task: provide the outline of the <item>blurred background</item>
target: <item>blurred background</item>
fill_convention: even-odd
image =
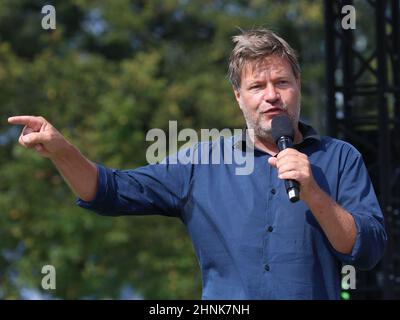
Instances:
[[[399,298],[399,271],[397,241],[399,226],[399,145],[392,136],[399,127],[399,80],[394,71],[399,67],[398,34],[393,26],[398,26],[398,1],[361,1],[183,0],[124,0],[108,1],[70,0],[66,1],[0,0],[0,299],[201,299],[201,275],[191,243],[182,224],[176,219],[164,217],[102,217],[74,206],[75,198],[49,160],[19,146],[17,142],[21,127],[7,125],[7,117],[21,114],[40,115],[46,118],[90,159],[110,167],[125,169],[146,165],[146,148],[152,143],[145,140],[146,132],[154,127],[168,131],[168,121],[177,120],[179,130],[185,128],[242,128],[244,122],[227,79],[227,61],[232,48],[231,37],[243,29],[263,26],[278,32],[297,50],[302,70],[302,119],[311,124],[322,134],[330,134],[351,142],[362,152],[367,163],[393,236],[384,261],[371,272],[358,274],[357,290],[343,290],[342,299]],[[356,30],[342,30],[340,9],[346,4],[354,5],[357,15]],[[41,268],[49,264],[56,268],[56,290],[43,290]],[[52,4],[56,10],[56,29],[43,30],[41,7]],[[385,45],[387,32],[389,49],[382,53],[377,49]],[[364,88],[356,86],[359,80],[370,85]],[[391,16],[387,26],[385,15]]]

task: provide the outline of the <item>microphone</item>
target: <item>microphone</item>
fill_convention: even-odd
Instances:
[[[274,141],[278,147],[279,151],[282,151],[288,148],[292,147],[293,143],[294,135],[294,129],[291,121],[289,117],[283,114],[282,115],[278,115],[273,118],[271,124],[272,136]],[[300,197],[299,196],[300,190],[299,183],[295,180],[288,180],[284,180],[286,191],[290,201],[294,203],[298,201]]]

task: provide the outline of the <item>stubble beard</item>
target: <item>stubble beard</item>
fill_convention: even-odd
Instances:
[[[254,135],[257,140],[266,142],[271,143],[276,143],[273,141],[272,134],[271,121],[267,124],[262,122],[262,115],[258,114],[257,118],[255,119],[248,113],[244,111],[243,113],[248,128],[254,130]],[[290,119],[294,128],[296,128],[299,120],[300,108],[300,102],[298,106],[298,111],[296,115],[286,113]],[[281,109],[287,112],[288,108],[287,104],[284,104]]]

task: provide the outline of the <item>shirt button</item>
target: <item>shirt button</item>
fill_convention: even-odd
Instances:
[[[266,263],[264,267],[265,271],[270,271],[270,266],[267,264]]]
[[[272,232],[274,228],[272,226],[268,226],[267,230],[268,232]]]
[[[276,189],[274,188],[272,188],[271,191],[272,194],[276,194]]]

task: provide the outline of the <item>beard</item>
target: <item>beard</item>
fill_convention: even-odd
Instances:
[[[243,109],[243,114],[248,128],[254,130],[254,134],[257,139],[261,141],[266,141],[274,143],[272,136],[271,120],[268,124],[263,120],[263,116],[260,112],[255,115],[250,114],[246,108]],[[283,104],[281,108],[290,119],[294,128],[296,129],[299,120],[300,108],[300,103],[297,108],[298,112],[296,114],[292,114],[288,113],[288,108],[287,104]]]

